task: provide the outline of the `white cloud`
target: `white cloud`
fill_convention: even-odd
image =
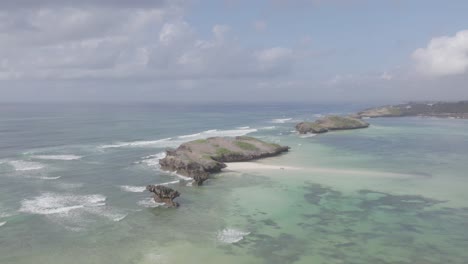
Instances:
[[[179,6],[166,5],[148,8],[107,8],[69,7],[23,8],[0,12],[0,80],[30,80],[91,79],[97,78],[102,79],[184,80],[210,78],[220,79],[231,78],[262,78],[267,76],[288,74],[293,61],[292,50],[280,47],[255,50],[246,47],[230,34],[230,28],[226,25],[213,25],[211,36],[202,38],[193,27],[183,19],[183,13]]]
[[[468,70],[468,30],[463,31],[460,31],[453,37],[446,36],[434,38],[430,41],[426,48],[419,48],[413,52],[412,57],[416,65],[416,69],[422,74],[430,76],[443,76],[463,74]]]

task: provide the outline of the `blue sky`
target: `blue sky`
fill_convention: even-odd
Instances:
[[[357,0],[273,0],[251,1],[155,0],[115,1],[27,0],[23,1],[5,1],[0,4],[0,88],[4,94],[2,101],[66,101],[73,100],[96,101],[289,101],[371,101],[440,100],[468,99],[468,92],[465,86],[468,68],[468,1],[414,1],[392,0],[383,1]],[[246,97],[246,93],[256,95]]]

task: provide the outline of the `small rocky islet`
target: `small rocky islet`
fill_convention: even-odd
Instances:
[[[273,143],[269,143],[252,137],[242,136],[237,137],[214,137],[187,142],[182,144],[176,149],[170,149],[166,150],[166,157],[158,161],[162,169],[192,178],[195,185],[202,185],[204,181],[208,179],[210,174],[219,172],[227,166],[224,162],[234,162],[249,161],[257,159],[275,156],[288,151],[289,147]],[[147,190],[154,193],[154,200],[159,203],[164,203],[170,207],[176,207],[179,205],[172,200],[176,198],[181,194],[176,191],[168,187],[159,185],[148,185]]]
[[[168,206],[171,207],[178,207],[179,203],[174,201],[174,199],[180,196],[180,193],[172,188],[161,185],[147,185],[146,188],[147,191],[154,193],[153,198],[156,203],[163,203]]]
[[[340,116],[332,115],[317,120],[313,122],[301,122],[295,125],[296,130],[301,134],[313,133],[316,134],[328,132],[328,131],[353,129],[366,128],[370,125],[366,122],[358,118],[349,116]]]

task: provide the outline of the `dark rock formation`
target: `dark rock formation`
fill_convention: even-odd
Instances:
[[[175,171],[179,174],[190,177],[194,179],[195,184],[200,185],[207,179],[211,173],[220,172],[227,165],[223,162],[231,162],[248,161],[256,159],[274,156],[289,150],[289,147],[265,142],[251,137],[242,136],[233,138],[215,137],[188,142],[181,145],[175,150],[167,150],[166,158],[159,160],[162,170]]]
[[[165,203],[167,206],[172,207],[177,207],[180,205],[176,202],[172,200],[180,196],[179,192],[168,187],[160,185],[149,185],[145,188],[154,194],[153,198],[154,198],[155,202],[160,203]]]
[[[367,109],[356,114],[362,117],[367,117],[371,118],[376,117],[392,117],[415,116],[429,116],[436,117],[455,118],[459,118],[468,119],[468,101],[462,101],[458,102],[411,102],[406,104],[392,105],[385,106]]]
[[[351,117],[332,116],[328,116],[313,122],[304,122],[298,123],[295,127],[297,131],[301,134],[314,133],[324,133],[333,130],[342,130],[351,129],[366,128],[370,125],[366,122],[357,118]]]

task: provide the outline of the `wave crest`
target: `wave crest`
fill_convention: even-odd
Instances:
[[[13,167],[15,171],[21,171],[38,170],[43,168],[46,166],[43,164],[38,162],[34,162],[21,160],[13,160],[15,161],[10,161],[7,163]]]
[[[77,160],[82,158],[82,156],[75,155],[69,154],[71,155],[34,155],[30,157],[36,159],[49,160],[65,160],[63,161]]]
[[[145,191],[146,189],[146,187],[144,186],[136,186],[122,185],[124,186],[120,186],[120,189],[126,192],[140,193]]]
[[[271,120],[271,123],[281,124],[292,121],[292,118],[278,118],[280,119],[275,119]]]
[[[142,141],[122,142],[114,144],[106,145],[101,145],[100,148],[105,149],[110,148],[133,147],[154,147],[159,148],[172,147],[176,147],[185,142],[188,141],[206,138],[209,137],[214,137],[218,136],[223,137],[231,137],[240,136],[259,131],[256,129],[243,127],[243,128],[228,130],[220,130],[214,129],[192,134],[177,136],[173,138],[168,138],[156,140]]]
[[[82,208],[96,206],[100,206],[106,201],[106,197],[98,194],[94,195],[76,195],[49,193],[44,193],[32,199],[26,199],[21,202],[21,208],[18,210],[21,212],[33,214],[45,215],[54,214],[65,214],[72,210]]]
[[[227,228],[218,232],[217,237],[220,242],[231,244],[236,243],[240,241],[246,236],[250,234],[250,232],[247,232],[235,229]]]

